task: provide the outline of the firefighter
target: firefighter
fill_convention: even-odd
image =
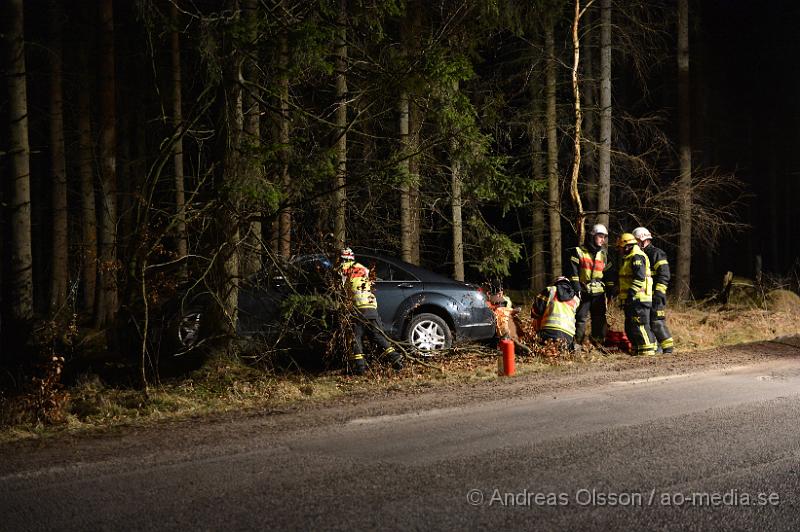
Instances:
[[[495,315],[496,333],[497,337],[501,339],[510,337],[510,327],[513,326],[512,320],[512,316],[514,312],[513,304],[510,298],[504,294],[503,288],[499,284],[495,284],[489,288],[487,296],[487,303]]]
[[[352,372],[357,375],[363,375],[366,371],[366,363],[362,338],[366,332],[373,340],[383,351],[381,356],[387,358],[394,368],[398,370],[403,368],[403,356],[390,345],[383,332],[383,326],[377,310],[377,300],[372,289],[372,283],[369,277],[369,269],[356,261],[353,251],[349,248],[343,248],[340,253],[340,259],[339,270],[342,276],[342,280],[352,298],[354,306],[358,309],[359,315],[355,316],[353,328],[353,352],[350,358],[352,365]]]
[[[603,224],[595,224],[585,245],[573,248],[570,252],[569,268],[568,272],[575,291],[580,294],[581,302],[577,310],[576,319],[575,344],[580,347],[584,339],[587,321],[591,315],[591,340],[597,344],[602,345],[605,339],[607,327],[606,317],[607,303],[607,294],[610,294],[614,283],[605,275],[611,268],[607,250],[608,231]]]
[[[572,282],[567,278],[562,276],[557,278],[552,285],[545,288],[537,295],[531,309],[531,316],[535,320],[539,338],[545,341],[563,341],[570,350],[574,350],[574,338],[576,327],[576,311],[580,303],[579,293],[575,291]]]
[[[505,295],[503,290],[499,283],[489,287],[487,294],[487,304],[494,314],[496,327],[496,340],[507,339],[511,340],[515,345],[516,352],[525,355],[530,354],[530,349],[520,342],[519,332],[522,328],[518,320],[518,316],[520,309],[514,307],[511,299]]]
[[[652,236],[649,230],[644,227],[634,229],[633,234],[642,250],[648,257],[650,264],[650,269],[654,285],[653,298],[650,316],[650,326],[663,354],[673,354],[674,342],[666,323],[666,305],[667,301],[666,292],[670,277],[669,265],[666,253],[661,249],[652,244]]]
[[[635,355],[654,355],[656,350],[655,339],[649,324],[653,289],[648,256],[639,248],[635,237],[630,233],[623,233],[618,240],[621,263],[618,273],[619,293],[619,302],[624,311],[625,317],[625,331],[632,344]]]

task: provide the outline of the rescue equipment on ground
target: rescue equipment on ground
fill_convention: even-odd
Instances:
[[[515,363],[514,342],[509,339],[501,339],[498,344],[501,354],[498,358],[498,374],[501,376],[514,376],[515,372]]]

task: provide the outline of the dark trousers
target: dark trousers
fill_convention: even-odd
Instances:
[[[363,314],[355,317],[353,324],[353,333],[354,331],[353,345],[355,354],[364,354],[363,338],[366,334],[382,351],[386,351],[390,346],[382,330],[383,329],[380,317],[377,314],[373,315]]]
[[[353,323],[353,354],[351,358],[354,360],[364,358],[364,353],[363,336],[368,335],[371,339],[381,350],[381,355],[386,357],[392,364],[399,364],[402,368],[402,355],[396,351],[387,339],[383,331],[383,327],[381,319],[376,310],[372,309],[363,309],[359,315],[355,316]]]
[[[581,344],[584,339],[587,321],[591,315],[591,338],[596,342],[602,344],[605,339],[607,329],[606,312],[607,309],[605,293],[594,294],[582,293],[581,302],[576,311],[576,331],[574,339],[575,343]]]
[[[651,355],[655,354],[656,348],[656,344],[654,335],[650,327],[650,320],[651,304],[634,301],[630,301],[624,306],[625,320],[625,332],[633,346],[634,354],[639,355]]]
[[[666,324],[666,304],[662,301],[654,298],[653,305],[650,314],[650,327],[664,354],[668,354],[672,353],[674,346],[674,342],[671,334]]]

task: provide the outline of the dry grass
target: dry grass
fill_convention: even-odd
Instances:
[[[149,424],[163,420],[203,416],[216,413],[257,408],[276,408],[303,403],[323,403],[338,397],[401,391],[413,392],[451,384],[466,384],[498,379],[496,351],[486,348],[455,348],[449,356],[425,359],[425,364],[410,364],[401,372],[394,372],[376,364],[365,377],[350,377],[338,371],[282,374],[271,373],[225,358],[214,359],[186,379],[162,384],[147,391],[106,386],[97,376],[87,375],[67,390],[68,395],[60,424],[47,424],[27,418],[19,406],[8,400],[0,403],[0,441],[50,436],[59,433],[101,431],[115,426]],[[710,348],[800,334],[800,300],[783,297],[779,312],[756,308],[685,307],[668,309],[668,322],[676,342],[676,349],[683,353]],[[579,355],[554,354],[540,350],[534,355],[517,358],[517,374],[522,375],[553,371],[566,367],[628,356],[623,354],[607,354],[591,349]],[[611,309],[609,318],[612,328],[622,329],[622,315],[618,309]]]
[[[678,348],[689,351],[721,346],[768,340],[783,336],[791,336],[800,334],[800,312],[787,310],[773,312],[761,309],[743,308],[714,309],[708,310],[687,308],[689,309],[675,310],[668,314],[668,323]]]

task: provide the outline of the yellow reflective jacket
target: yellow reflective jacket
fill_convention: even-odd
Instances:
[[[606,249],[600,248],[594,253],[587,246],[579,246],[571,250],[569,267],[570,279],[577,290],[581,289],[591,294],[600,294],[613,287],[613,281],[609,279],[604,279],[604,273],[608,272],[612,265],[608,259],[608,255]]]
[[[557,286],[549,286],[542,291],[538,296],[531,310],[532,316],[538,323],[537,330],[543,330],[547,329],[561,331],[573,337],[575,333],[576,311],[580,301],[577,295],[566,301],[562,301],[557,298]]]
[[[649,260],[646,254],[642,251],[638,245],[634,245],[630,253],[622,258],[622,263],[619,270],[619,302],[626,302],[631,295],[635,301],[646,303],[652,303],[653,285]]]
[[[369,269],[357,262],[353,261],[346,261],[341,264],[340,269],[343,279],[353,298],[354,305],[359,309],[377,309],[377,301],[372,289],[372,284],[369,277]]]

